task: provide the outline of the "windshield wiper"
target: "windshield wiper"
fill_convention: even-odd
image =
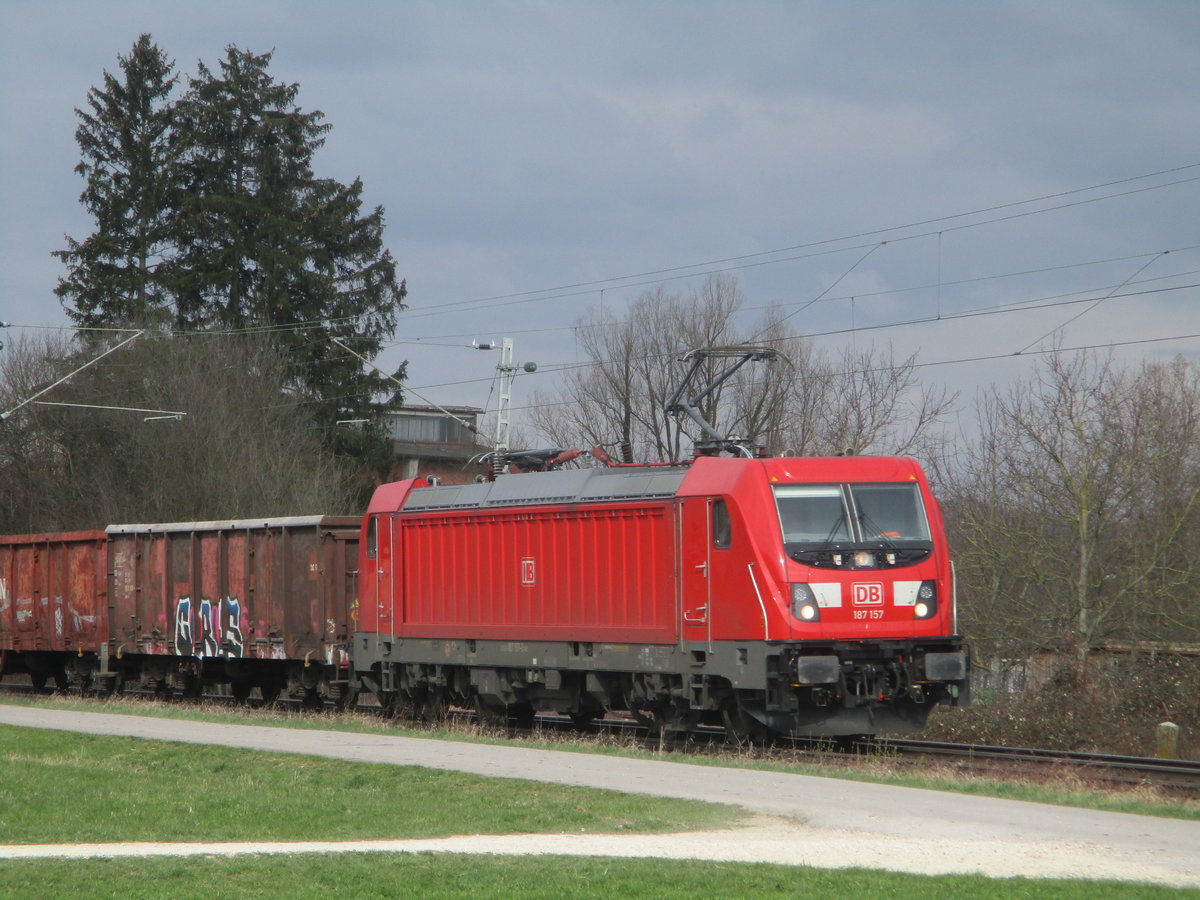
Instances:
[[[885,532],[881,530],[876,522],[868,515],[864,512],[860,512],[858,518],[861,532],[864,538],[869,534],[873,534],[873,539],[878,540],[890,549],[895,549],[895,544],[892,538],[900,538],[899,532]]]
[[[840,528],[846,524],[846,518],[844,508],[836,520],[835,520],[831,529],[827,536],[822,543],[827,546],[832,543],[835,535]]]

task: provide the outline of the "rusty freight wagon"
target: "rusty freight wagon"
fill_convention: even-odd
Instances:
[[[312,516],[283,518],[144,525],[112,525],[106,530],[109,544],[110,677],[168,693],[196,694],[208,685],[228,684],[235,697],[245,699],[255,687],[269,701],[284,691],[314,704],[340,695],[347,666],[348,635],[356,612],[355,588],[358,518]]]
[[[106,649],[107,625],[107,563],[105,531],[89,531],[0,537],[0,672],[26,673],[38,689],[52,679],[60,689],[85,682],[99,655]]]

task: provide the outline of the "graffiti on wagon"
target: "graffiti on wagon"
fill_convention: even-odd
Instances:
[[[244,637],[242,627],[243,606],[237,597],[227,596],[215,601],[207,597],[202,597],[197,604],[189,594],[177,598],[175,610],[174,649],[176,654],[182,656],[215,657],[242,657],[244,649]]]

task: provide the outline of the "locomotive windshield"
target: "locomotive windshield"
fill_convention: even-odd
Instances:
[[[850,483],[846,484],[775,485],[774,490],[785,544],[792,558],[815,565],[842,565],[841,556],[833,551],[861,548],[898,551],[879,557],[890,565],[917,561],[917,554],[902,551],[921,551],[919,557],[924,558],[932,547],[931,535],[918,485],[910,483]]]

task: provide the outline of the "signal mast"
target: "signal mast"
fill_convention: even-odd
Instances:
[[[498,469],[506,464],[505,460],[510,448],[511,405],[514,378],[519,370],[528,373],[536,372],[537,364],[533,362],[518,364],[514,362],[514,343],[512,338],[506,337],[500,342],[501,358],[497,365],[498,381],[497,421],[491,454],[492,465]],[[476,342],[476,348],[483,350],[495,349],[496,342]]]

